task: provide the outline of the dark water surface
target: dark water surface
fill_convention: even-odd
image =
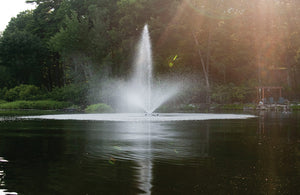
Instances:
[[[300,194],[300,113],[285,114],[279,113],[257,113],[260,117],[251,119],[235,120],[220,120],[173,122],[114,122],[92,121],[28,120],[0,120],[0,195],[4,191],[20,194],[87,194],[91,195],[104,194],[230,194]]]

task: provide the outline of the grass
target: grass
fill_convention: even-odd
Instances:
[[[300,105],[299,104],[297,105],[290,105],[290,108],[293,110],[300,110]]]
[[[21,100],[23,101],[17,101],[4,103],[0,104],[0,109],[29,109],[48,110],[53,110],[66,108],[70,106],[71,106],[71,104],[67,102],[56,101],[52,100],[45,100],[29,101],[25,101]]]
[[[65,113],[60,111],[54,110],[37,110],[31,109],[33,110],[29,110],[23,109],[25,110],[19,109],[9,109],[5,110],[0,110],[0,116],[3,117],[8,117],[23,116],[36,115],[40,115],[57,114],[62,114]]]

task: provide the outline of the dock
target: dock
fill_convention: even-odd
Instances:
[[[291,111],[291,109],[289,105],[290,104],[262,104],[264,105],[259,105],[255,108],[258,110],[262,110],[275,111],[281,111],[286,112]]]

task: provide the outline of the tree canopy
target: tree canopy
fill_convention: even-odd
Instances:
[[[295,0],[253,0],[249,1],[235,0],[110,0],[27,0],[26,3],[34,3],[38,6],[34,10],[22,12],[16,17],[12,19],[0,38],[0,75],[6,75],[0,78],[1,87],[13,87],[20,84],[34,84],[51,90],[55,87],[61,87],[68,84],[80,82],[88,82],[96,78],[106,78],[111,77],[126,78],[130,70],[130,66],[138,38],[144,24],[149,24],[153,47],[153,55],[156,75],[173,74],[190,74],[198,76],[207,90],[208,95],[223,85],[252,88],[259,85],[279,85],[285,88],[289,98],[300,99],[300,2]]]

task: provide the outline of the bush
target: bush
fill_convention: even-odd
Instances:
[[[85,110],[85,112],[94,113],[108,113],[113,112],[113,109],[108,105],[101,103],[97,104],[93,104],[88,106]]]
[[[250,96],[250,92],[251,93],[253,92],[246,87],[244,86],[236,86],[235,84],[231,83],[227,84],[229,85],[218,85],[213,88],[212,96],[212,100],[215,102],[220,103],[227,103],[240,102],[244,102],[249,101]]]
[[[40,100],[36,101],[19,101],[11,102],[0,104],[0,109],[34,109],[47,110],[60,109],[67,108],[72,105],[71,104],[67,102],[62,102],[50,100]]]
[[[74,104],[84,105],[86,104],[86,100],[88,88],[87,85],[79,84],[72,84],[59,88],[58,87],[53,89],[53,90],[49,95],[50,98],[54,100],[61,101],[66,101],[70,102]]]
[[[13,101],[19,99],[19,92],[18,88],[14,88],[9,90],[8,90],[5,95],[5,99],[9,101]]]
[[[0,89],[0,99],[4,99],[5,97],[6,92],[8,91],[7,87],[3,87],[5,88]]]
[[[4,98],[9,101],[22,100],[33,100],[37,99],[37,96],[42,94],[40,89],[37,87],[33,85],[24,85],[22,84],[6,91]]]
[[[36,99],[36,96],[40,94],[41,94],[41,93],[40,89],[36,86],[32,85],[23,85],[19,93],[19,96],[20,100],[31,100]]]

